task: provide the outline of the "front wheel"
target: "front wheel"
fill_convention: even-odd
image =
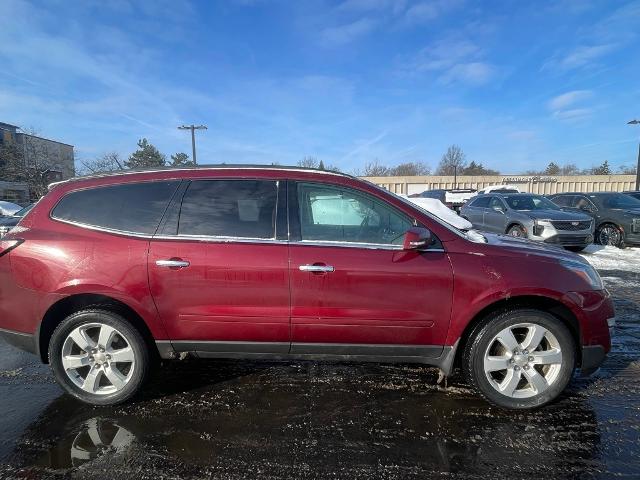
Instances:
[[[543,311],[526,309],[516,309],[507,311],[488,318],[474,329],[464,350],[463,365],[468,380],[486,400],[498,406],[511,409],[529,409],[542,406],[554,400],[564,389],[570,381],[576,362],[576,351],[574,339],[565,325],[558,319]]]
[[[507,234],[511,236],[516,237],[523,238],[527,236],[525,229],[522,226],[518,225],[513,225],[508,229]]]
[[[120,315],[107,311],[90,309],[75,313],[63,320],[53,333],[49,348],[49,360],[56,378],[60,385],[69,393],[83,402],[95,405],[112,405],[124,402],[137,393],[142,385],[150,367],[149,352],[144,340],[138,331]]]

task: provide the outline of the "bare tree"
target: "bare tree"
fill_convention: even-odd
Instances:
[[[307,156],[297,162],[297,166],[305,168],[318,168],[320,163],[318,159],[315,157]]]
[[[390,169],[386,166],[380,163],[379,159],[373,159],[375,160],[366,163],[361,174],[363,176],[371,177],[375,177],[390,176]],[[360,174],[360,172],[357,173]]]
[[[48,150],[48,141],[38,137],[37,129],[31,128],[22,129],[22,143],[5,142],[0,150],[0,178],[7,181],[24,183],[28,184],[32,200],[38,199],[47,192],[49,183],[55,179],[54,173],[62,170],[58,156]]]
[[[632,166],[624,165],[619,167],[618,168],[618,172],[621,174],[632,175],[636,175],[637,170],[637,166]]]
[[[91,160],[82,160],[80,163],[79,174],[84,175],[103,173],[117,171],[125,169],[123,160],[122,160],[117,152],[109,152],[98,158]]]
[[[428,175],[432,172],[430,166],[423,162],[407,162],[398,165],[389,170],[391,175],[400,176],[411,176]]]
[[[454,144],[448,147],[447,152],[443,155],[436,171],[436,175],[453,175],[457,172],[459,175],[467,165],[465,154],[459,146]]]
[[[341,171],[339,167],[335,165],[329,164],[325,164],[323,160],[319,160],[317,157],[307,156],[297,162],[297,166],[305,168],[311,168],[329,171],[337,172]]]

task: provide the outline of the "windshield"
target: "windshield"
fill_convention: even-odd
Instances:
[[[26,215],[33,207],[34,205],[32,204],[25,207],[13,214],[14,217],[22,217]]]
[[[531,210],[560,210],[560,208],[552,202],[544,197],[531,195],[518,195],[516,196],[509,196],[505,198],[510,208],[520,211]]]
[[[602,201],[603,205],[607,208],[618,209],[636,209],[640,208],[640,200],[639,200],[628,195],[618,193],[605,196]]]

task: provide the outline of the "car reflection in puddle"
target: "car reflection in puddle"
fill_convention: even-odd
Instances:
[[[9,463],[23,469],[62,470],[80,468],[84,471],[153,472],[170,472],[181,477],[200,476],[215,472],[243,476],[261,473],[277,478],[325,478],[339,471],[348,476],[382,476],[394,471],[401,476],[426,472],[466,473],[472,476],[488,475],[510,464],[520,472],[569,472],[581,465],[583,471],[599,467],[595,459],[600,440],[595,413],[581,397],[569,394],[560,402],[535,412],[506,412],[488,406],[462,386],[443,390],[434,386],[436,371],[413,366],[322,364],[305,363],[261,364],[249,362],[219,361],[212,367],[210,363],[170,366],[168,378],[157,379],[150,385],[147,396],[136,402],[117,407],[95,409],[66,396],[58,397],[26,432],[16,446]]]

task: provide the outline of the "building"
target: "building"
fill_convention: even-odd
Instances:
[[[58,181],[73,177],[75,173],[73,144],[71,145],[22,132],[18,126],[0,122],[0,148],[9,145],[15,145],[24,160],[25,165],[44,172],[46,181],[51,182]],[[28,203],[30,194],[27,186],[25,195],[25,184],[3,181],[7,179],[0,178],[0,199],[22,203]]]
[[[364,179],[376,184],[394,193],[410,195],[420,193],[426,190],[458,188],[472,188],[477,190],[494,185],[516,185],[521,191],[545,195],[556,193],[579,191],[583,192],[606,191],[622,191],[635,189],[636,175],[591,175],[557,176],[505,175],[491,176],[420,176],[398,177],[393,176],[383,177],[363,177]]]

